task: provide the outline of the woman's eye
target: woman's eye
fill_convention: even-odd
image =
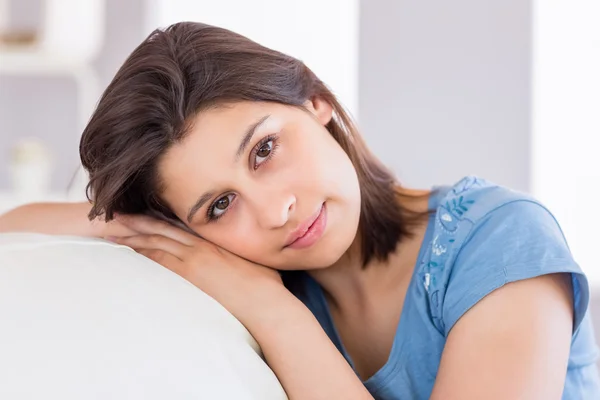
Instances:
[[[273,145],[273,140],[269,140],[260,146],[256,152],[256,156],[255,167],[257,167],[268,158],[272,151]]]
[[[234,194],[229,194],[218,199],[214,202],[210,209],[210,218],[214,219],[218,218],[224,214],[229,207],[234,198]]]

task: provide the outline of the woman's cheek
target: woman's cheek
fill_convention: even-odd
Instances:
[[[256,248],[258,234],[243,214],[240,206],[229,216],[235,218],[228,218],[227,222],[218,227],[218,232],[215,232],[215,238],[214,243],[227,250],[243,257],[248,257],[252,251]]]

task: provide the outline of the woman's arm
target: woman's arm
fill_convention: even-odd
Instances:
[[[459,319],[450,332],[446,343],[431,399],[458,400],[500,399],[559,400],[563,392],[573,328],[573,298],[570,274],[553,274],[507,284],[484,298]]]
[[[87,236],[94,237],[116,236],[132,234],[131,230],[114,221],[107,223],[100,220],[89,221],[87,216],[91,208],[90,204],[86,202],[79,203],[32,203],[21,206],[0,216],[0,233],[9,232],[29,232],[59,235]]]
[[[271,305],[254,308],[259,315],[250,319],[256,323],[248,323],[247,327],[260,345],[268,364],[275,373],[285,389],[290,400],[321,399],[373,400],[372,397],[347,362],[333,344],[311,312],[282,286],[273,288],[274,293],[266,294],[264,298]],[[278,289],[282,293],[276,293]],[[274,302],[277,306],[273,307]]]

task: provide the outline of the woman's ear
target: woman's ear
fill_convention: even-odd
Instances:
[[[318,119],[321,124],[325,126],[331,121],[333,114],[333,110],[332,106],[328,102],[323,99],[319,97],[315,97],[305,102],[305,107]]]

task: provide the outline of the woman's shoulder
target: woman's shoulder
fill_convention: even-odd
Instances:
[[[476,176],[467,176],[451,186],[442,186],[435,189],[431,204],[435,214],[435,238],[447,237],[449,246],[462,247],[475,239],[484,247],[495,247],[499,244],[506,244],[518,240],[550,239],[548,235],[553,234],[552,241],[566,246],[566,241],[559,223],[554,215],[540,200],[529,194],[506,187]],[[546,234],[538,236],[540,230]]]
[[[570,256],[566,239],[556,218],[539,200],[532,196],[475,176],[468,176],[453,185],[436,188],[432,201],[435,219],[432,229],[431,242],[432,251],[430,257],[449,266],[449,260],[453,264],[459,257],[471,252],[489,256],[501,253],[506,263],[510,254],[521,258],[532,249],[522,248],[524,244],[539,244],[547,251],[560,251],[564,258]]]
[[[587,284],[579,267],[573,259],[560,226],[552,213],[539,201],[531,196],[474,176],[467,176],[454,185],[437,188],[434,198],[435,220],[431,228],[431,238],[421,271],[424,286],[431,299],[432,313],[440,330],[445,333],[466,310],[490,292],[507,283],[550,273],[569,272],[577,274],[581,279],[581,287]]]

